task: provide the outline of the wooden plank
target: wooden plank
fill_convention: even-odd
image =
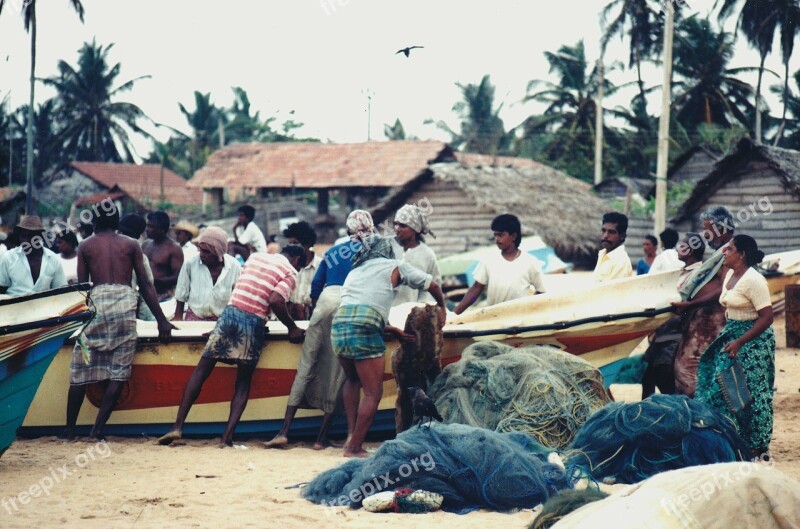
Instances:
[[[785,285],[785,313],[786,341],[787,347],[794,348],[800,348],[800,285]]]

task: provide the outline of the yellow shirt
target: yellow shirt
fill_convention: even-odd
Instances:
[[[770,305],[771,301],[766,279],[757,271],[753,268],[749,268],[732,289],[728,290],[727,285],[733,274],[733,270],[728,270],[723,283],[720,304],[726,308],[726,317],[731,320],[750,321],[758,318],[758,311]]]
[[[595,281],[600,282],[621,278],[629,277],[633,275],[633,270],[631,261],[625,249],[624,243],[610,252],[603,249],[599,251],[597,264],[593,273],[593,277]]]

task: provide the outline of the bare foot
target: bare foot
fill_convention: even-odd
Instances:
[[[233,443],[232,439],[230,440],[220,439],[220,441],[218,445],[218,448],[222,449],[228,447],[226,448],[231,448],[233,447]]]
[[[321,442],[317,441],[312,445],[312,449],[316,451],[320,451],[330,447],[330,443],[326,442]]]
[[[282,448],[288,445],[288,440],[287,436],[283,435],[277,435],[273,439],[264,443],[264,448]]]
[[[177,430],[173,430],[158,439],[157,442],[160,445],[170,445],[175,441],[181,439],[181,431]]]
[[[367,451],[363,450],[361,450],[357,452],[353,452],[345,450],[343,453],[343,457],[348,458],[366,458],[370,457],[370,455]]]
[[[75,440],[75,434],[74,429],[70,428],[65,428],[65,429],[61,434],[56,437],[61,440],[71,441]]]

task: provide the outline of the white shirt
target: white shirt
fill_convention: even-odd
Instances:
[[[402,261],[432,276],[434,282],[441,283],[441,275],[436,257],[434,252],[429,246],[421,241],[416,247],[407,249],[402,255],[402,259],[399,255],[395,256]],[[434,303],[436,302],[429,292],[424,290],[414,289],[406,285],[402,285],[397,287],[397,294],[395,298],[394,305],[409,302]]]
[[[179,274],[175,294],[176,301],[184,302],[191,311],[200,318],[219,317],[224,308],[228,304],[235,284],[241,273],[241,267],[238,261],[232,256],[225,254],[222,269],[216,283],[212,282],[211,274],[207,266],[203,264],[198,255],[184,263]]]
[[[251,221],[247,225],[245,229],[238,225],[234,230],[239,243],[246,245],[252,245],[255,249],[256,252],[267,252],[267,246],[265,238],[260,229]]]
[[[664,272],[684,268],[684,263],[679,258],[678,252],[675,248],[663,250],[663,252],[656,256],[650,268],[648,273]]]
[[[181,247],[183,254],[184,258],[184,262],[188,262],[191,259],[199,254],[199,250],[195,244],[189,241]]]
[[[625,249],[624,243],[608,253],[604,248],[600,250],[596,267],[593,273],[593,277],[595,281],[600,282],[615,279],[629,277],[633,276],[633,270],[631,261]]]
[[[57,256],[64,272],[65,278],[67,282],[77,282],[77,260],[78,262],[77,255],[71,259],[67,259],[63,258],[59,253]]]
[[[53,289],[67,285],[63,269],[57,255],[49,249],[44,248],[41,263],[39,277],[34,285],[30,268],[26,255],[20,246],[6,252],[0,259],[0,286],[8,287],[6,294],[10,296],[16,296]]]
[[[492,305],[538,293],[545,292],[538,260],[526,252],[522,252],[514,261],[507,261],[499,251],[488,258],[479,262],[473,275],[476,282],[486,285],[487,293],[487,304]]]
[[[314,257],[311,262],[298,271],[295,288],[290,295],[289,302],[300,304],[311,304],[311,299],[310,295],[312,282],[323,259],[314,253]]]

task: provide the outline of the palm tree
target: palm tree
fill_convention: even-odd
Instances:
[[[406,134],[403,125],[398,117],[393,125],[385,124],[384,127],[384,133],[387,139],[392,140],[406,140]]]
[[[784,102],[781,123],[774,140],[775,146],[779,143],[785,128],[789,87],[789,64],[793,51],[795,40],[800,33],[800,0],[775,0],[775,13],[778,19],[782,59],[784,67],[783,102]]]
[[[793,74],[794,83],[799,92],[795,93],[784,84],[784,86],[772,86],[771,91],[782,98],[782,103],[784,107],[784,117],[779,131],[776,136],[774,144],[782,147],[796,150],[800,150],[800,69]]]
[[[614,36],[619,35],[622,39],[626,33],[630,41],[629,68],[635,68],[637,73],[637,82],[639,90],[639,103],[646,114],[646,104],[644,84],[641,73],[641,62],[659,55],[663,44],[663,15],[658,5],[651,0],[614,0],[601,11],[602,23],[605,29],[600,43],[604,52],[608,43]],[[617,15],[609,22],[609,17],[615,8],[619,8]]]
[[[192,130],[191,138],[175,130],[178,135],[188,139],[190,143],[190,170],[192,174],[204,165],[208,157],[214,149],[212,145],[215,138],[219,140],[219,122],[224,119],[224,112],[212,103],[210,93],[204,94],[196,90],[194,94],[195,104],[195,111],[189,111],[183,104],[179,103],[179,107]]]
[[[30,88],[29,101],[28,107],[31,114],[26,131],[27,142],[26,153],[27,198],[26,201],[26,211],[30,215],[33,211],[33,144],[34,138],[33,123],[35,76],[36,48],[37,27],[36,22],[36,0],[27,0],[23,5],[24,29],[31,34],[31,63],[29,83]],[[84,9],[80,0],[69,0],[70,3],[82,22],[84,21]],[[6,2],[6,0],[0,0],[0,15]]]
[[[77,69],[63,60],[58,63],[59,75],[45,79],[45,83],[55,88],[58,94],[58,109],[63,127],[59,133],[65,152],[76,160],[91,161],[124,162],[133,161],[132,144],[129,131],[149,137],[148,133],[139,127],[138,120],[147,119],[140,107],[130,103],[113,101],[119,94],[132,88],[136,82],[149,76],[139,77],[113,87],[122,67],[119,63],[109,67],[107,57],[114,44],[104,47],[93,42],[84,44],[80,49]]]
[[[757,69],[752,67],[727,68],[734,52],[734,36],[722,30],[715,31],[708,19],[699,19],[693,16],[685,19],[676,32],[674,47],[674,73],[678,79],[672,84],[677,94],[673,101],[677,120],[691,135],[702,122],[727,127],[735,120],[745,126],[749,125],[748,114],[756,108],[750,101],[753,91],[753,87],[735,76],[740,73]]]

